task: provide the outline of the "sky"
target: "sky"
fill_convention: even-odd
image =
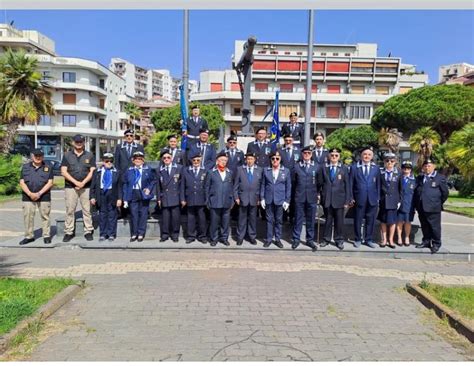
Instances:
[[[56,11],[8,10],[0,14],[0,22],[13,21],[17,29],[32,29],[41,32],[56,42],[56,52],[62,56],[79,57],[96,60],[108,67],[111,57],[120,57],[145,68],[170,69],[173,76],[181,77],[183,54],[183,10],[92,10],[88,11],[66,10]],[[315,14],[314,43],[354,44],[359,43],[378,43],[378,56],[386,56],[391,52],[392,56],[401,57],[403,63],[415,64],[418,70],[429,74],[431,84],[438,82],[438,66],[460,62],[474,63],[474,11],[455,11],[317,10]],[[308,12],[299,10],[234,10],[192,10],[190,14],[190,78],[199,80],[199,71],[230,69],[235,39],[246,39],[251,35],[264,42],[285,42],[306,43],[308,34]]]

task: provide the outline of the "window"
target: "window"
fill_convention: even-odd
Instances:
[[[268,92],[268,83],[255,83],[255,91],[258,92]]]
[[[222,83],[211,83],[211,92],[216,92],[221,91],[223,90],[223,86]]]
[[[313,93],[317,93],[318,91],[318,89],[317,84],[312,84],[311,91]],[[304,90],[306,93],[306,84],[304,84]]]
[[[399,72],[397,71],[398,65],[396,64],[386,63],[388,64],[382,63],[378,63],[376,66],[376,72],[383,73],[395,73]]]
[[[50,75],[50,71],[43,71],[41,72],[42,76],[41,80],[44,82],[50,81],[51,77]]]
[[[280,92],[291,93],[293,92],[293,84],[289,83],[281,83],[280,86]]]
[[[376,86],[376,94],[388,95],[389,93],[389,87],[387,86]]]
[[[101,130],[105,129],[105,119],[101,118],[99,120],[99,129],[103,129]]]
[[[76,104],[76,94],[63,93],[63,104]]]
[[[339,118],[340,116],[340,107],[338,106],[327,106],[326,109],[326,117],[329,118]]]
[[[298,106],[296,105],[280,104],[279,107],[279,114],[280,118],[288,118],[290,114],[290,113],[294,112],[298,113]]]
[[[370,107],[368,106],[360,106],[354,105],[350,107],[349,119],[370,119]]]
[[[365,94],[365,86],[361,85],[352,85],[350,91],[351,94]]]
[[[231,115],[234,116],[240,116],[241,114],[241,104],[231,104]]]
[[[63,115],[62,118],[63,122],[63,126],[68,127],[75,127],[76,125],[76,115]]]
[[[43,126],[51,126],[51,116],[45,115],[40,115],[40,118],[38,122],[38,125]]]
[[[409,86],[401,86],[400,89],[399,93],[402,94],[403,94],[407,93],[413,89],[413,87]]]
[[[351,66],[351,71],[357,73],[371,73],[373,69],[373,63],[367,62],[353,62]]]
[[[240,92],[240,86],[238,82],[232,82],[231,85],[231,91],[236,91]]]
[[[258,116],[264,116],[267,112],[269,107],[266,105],[255,105],[255,115]]]
[[[339,53],[334,53],[331,55],[335,56],[339,56]]]
[[[105,107],[105,99],[99,99],[99,108],[104,109]]]
[[[74,72],[63,72],[63,82],[75,83],[76,81],[76,73]]]
[[[340,93],[340,85],[328,85],[327,88],[327,93],[331,93],[338,94]]]
[[[105,89],[105,81],[104,79],[100,79],[99,82],[99,87],[103,89]]]
[[[326,52],[321,52],[321,56],[326,56]]]

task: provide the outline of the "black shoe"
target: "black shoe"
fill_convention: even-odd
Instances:
[[[87,241],[91,241],[93,240],[93,236],[92,233],[88,233],[84,235],[84,236]]]
[[[160,238],[160,242],[164,242],[168,240],[170,238]]]
[[[230,244],[228,240],[221,240],[220,243],[224,244],[226,246],[230,246]]]
[[[243,244],[243,240],[239,240],[241,239],[237,240],[236,244],[237,246],[241,246]]]
[[[210,244],[213,248],[214,247],[217,245],[217,242],[215,241],[211,241]]]
[[[51,244],[51,238],[49,237],[45,237],[44,239],[43,237],[44,244]]]
[[[343,242],[336,242],[336,246],[339,250],[343,250],[344,249],[344,245]]]
[[[256,239],[252,239],[248,242],[250,242],[250,244],[255,245],[257,245],[257,243]]]
[[[33,238],[25,238],[21,241],[20,241],[19,245],[25,245],[34,241],[36,240]]]
[[[185,243],[188,244],[189,244],[195,241],[195,239],[193,239],[189,238],[191,239],[186,239]]]
[[[416,247],[417,249],[426,248],[431,248],[431,247],[430,243],[424,242],[420,243],[422,244],[417,244]]]
[[[290,247],[294,250],[295,249],[300,245],[300,241],[295,239],[295,240],[292,241],[292,246]]]
[[[137,241],[139,242],[143,242],[144,238],[143,236],[138,236]]]
[[[180,241],[179,240],[178,238],[173,238],[172,241],[176,243]]]
[[[130,242],[133,242],[137,240],[137,236],[133,236],[130,238]]]
[[[207,243],[207,239],[198,239],[199,242],[203,244],[206,244]]]
[[[434,245],[431,247],[431,253],[434,254],[438,252],[440,248],[440,246]]]
[[[313,252],[318,250],[317,249],[317,248],[315,244],[313,243],[315,242],[309,241],[307,243],[306,241],[306,246],[307,246],[312,249]]]
[[[113,236],[109,237],[108,240],[109,242],[113,242],[115,239],[115,237]]]
[[[267,248],[268,247],[271,245],[271,242],[267,241],[264,241],[263,247]]]
[[[283,245],[280,240],[276,240],[275,243],[276,246],[281,249],[283,248]]]
[[[106,238],[102,236],[100,237],[99,238],[99,242],[102,242],[106,240]]]
[[[330,243],[330,241],[324,240],[320,243],[320,247],[322,248],[328,246]]]
[[[72,240],[74,237],[74,235],[70,234],[65,234],[62,241],[64,242],[68,242]]]

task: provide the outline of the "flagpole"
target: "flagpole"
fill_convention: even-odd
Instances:
[[[186,105],[186,110],[187,110],[189,99],[189,10],[185,9],[184,11],[183,32],[183,76],[184,94],[184,98]]]
[[[306,85],[305,114],[304,133],[304,146],[308,146],[310,139],[311,113],[312,80],[313,58],[313,32],[314,14],[314,10],[309,10],[309,18],[308,39],[307,62]],[[315,101],[315,118],[317,115],[317,106]],[[315,124],[315,131],[316,129],[316,122]]]

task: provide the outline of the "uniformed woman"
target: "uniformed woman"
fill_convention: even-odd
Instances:
[[[401,184],[401,203],[397,213],[397,227],[398,245],[402,245],[409,246],[410,244],[411,223],[414,217],[414,207],[413,200],[416,184],[415,178],[411,171],[413,167],[411,161],[404,161],[401,166],[402,171]],[[402,240],[402,235],[404,229],[404,240]]]

